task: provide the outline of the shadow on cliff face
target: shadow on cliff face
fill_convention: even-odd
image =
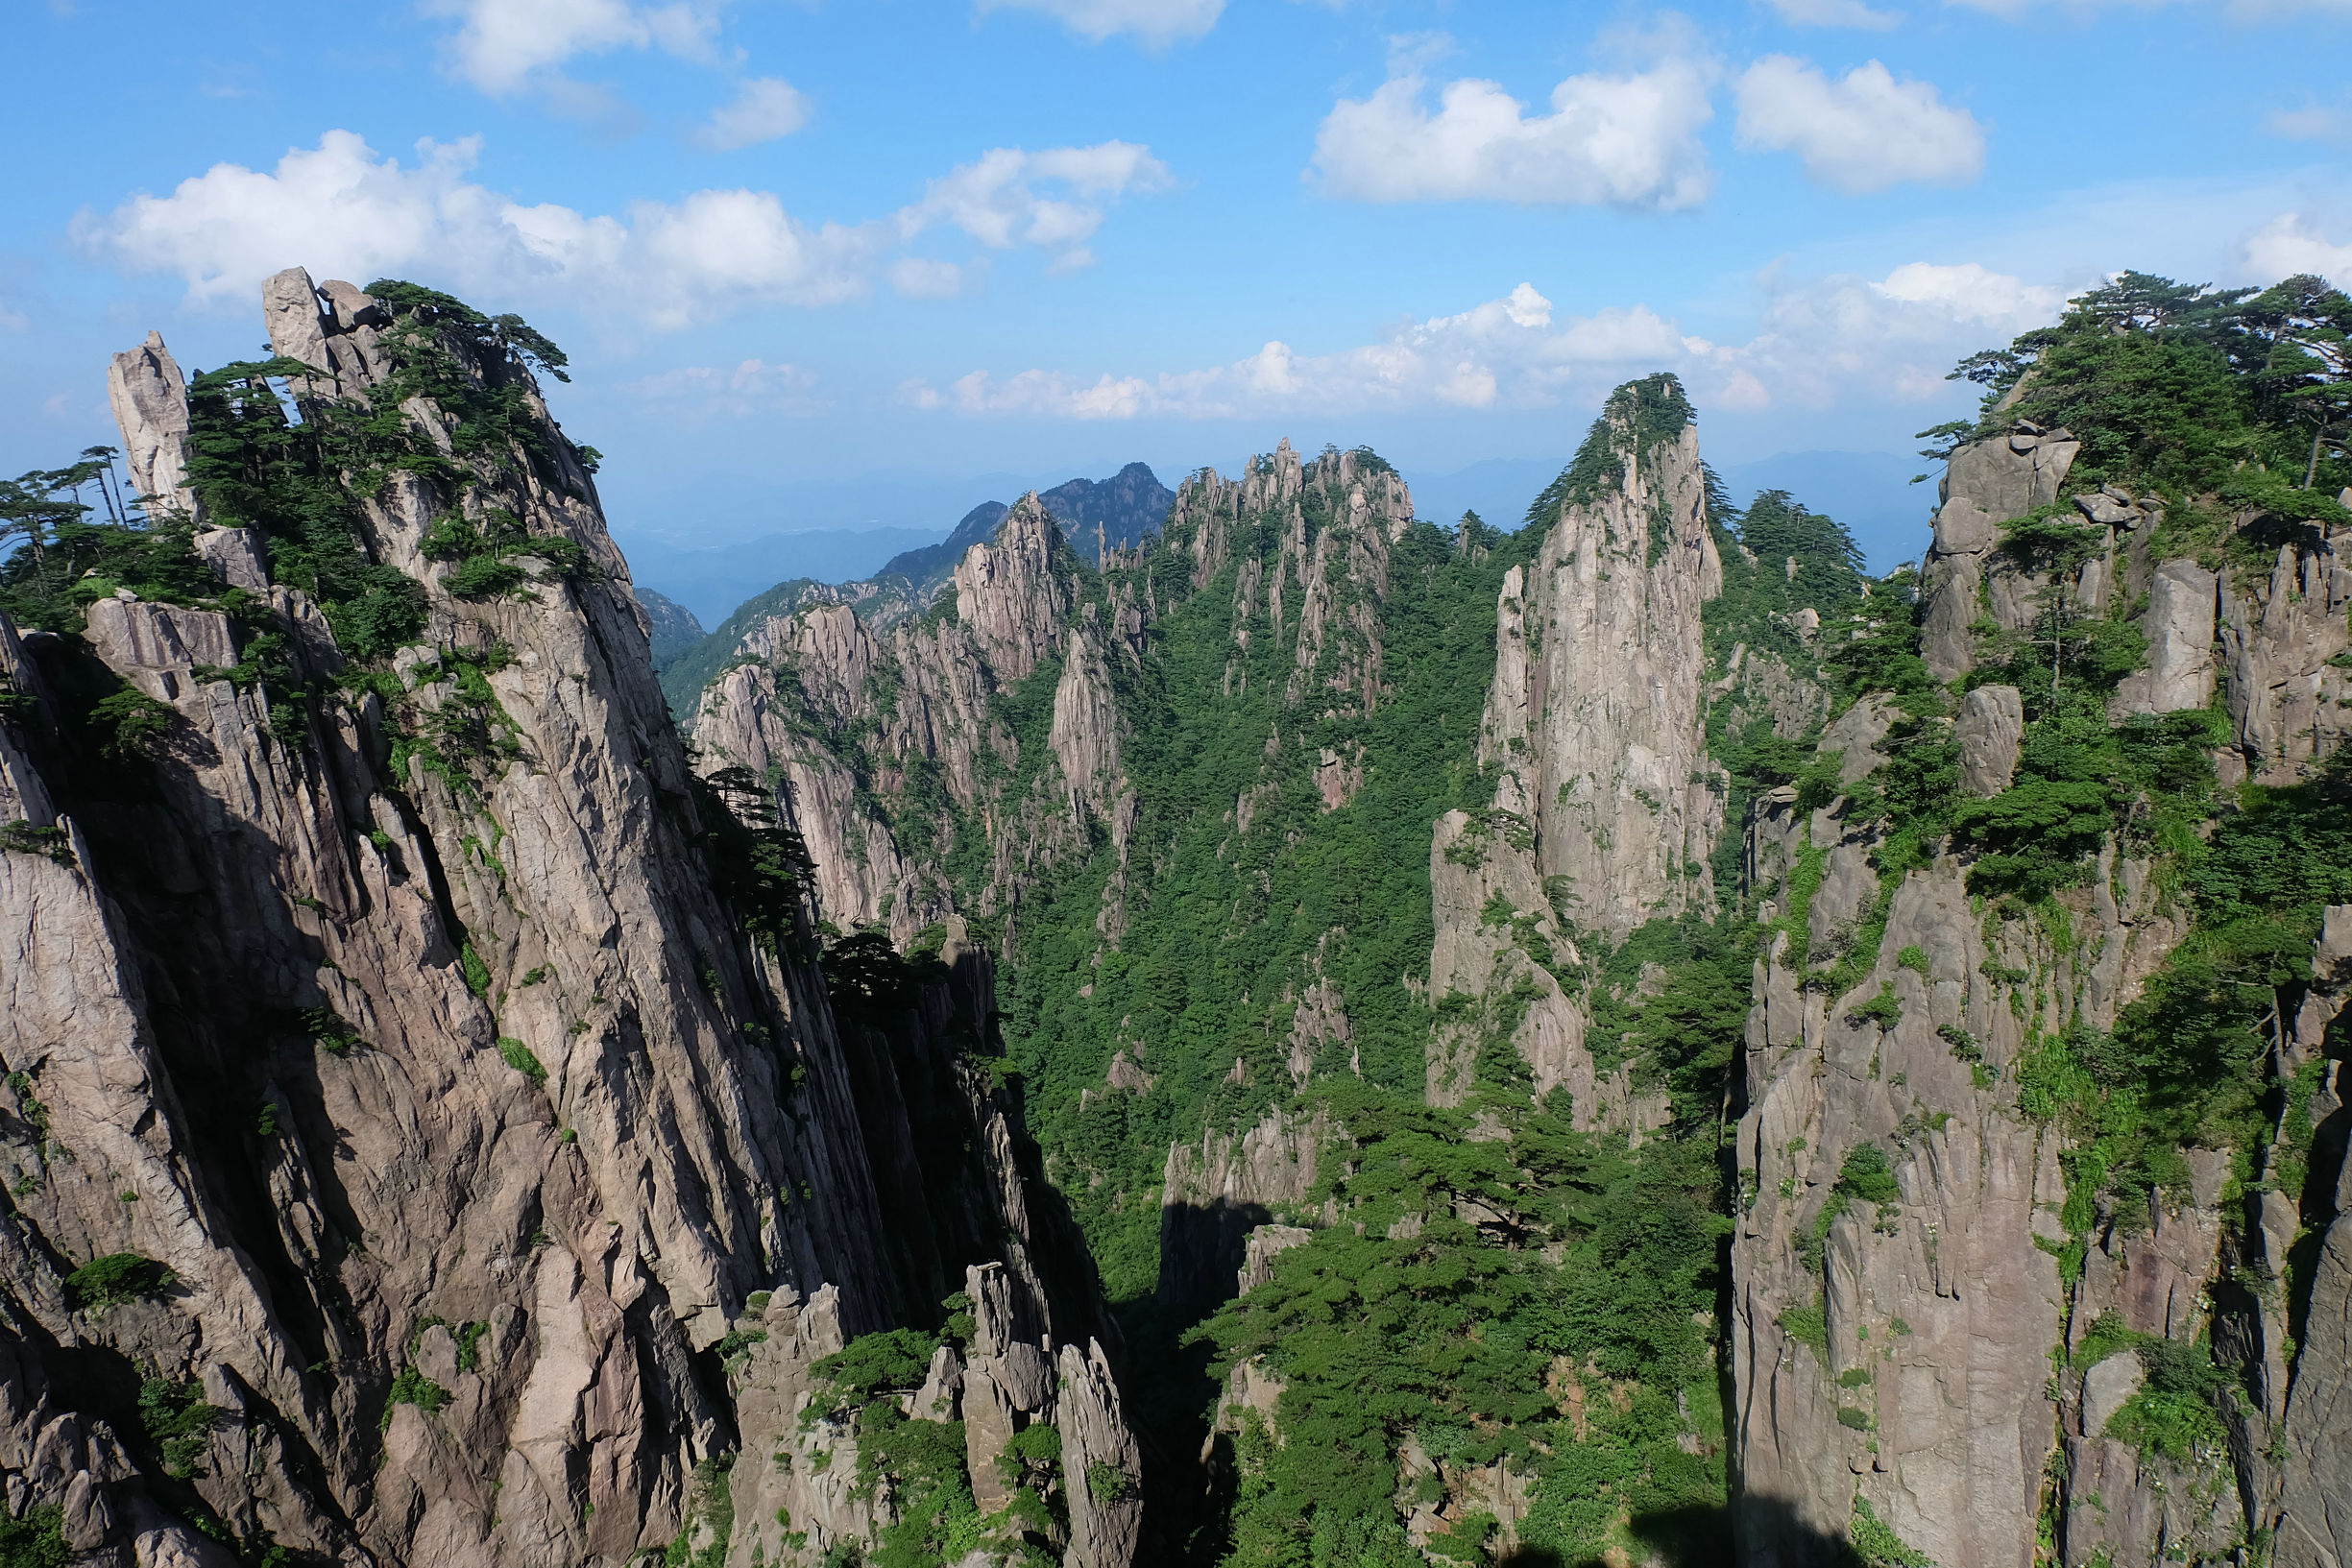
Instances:
[[[1208,1423],[1221,1390],[1209,1374],[1210,1347],[1184,1344],[1184,1334],[1232,1298],[1250,1231],[1273,1218],[1265,1205],[1219,1201],[1207,1204],[1176,1203],[1161,1209],[1160,1277],[1155,1293],[1119,1304],[1118,1315],[1130,1352],[1135,1406],[1147,1451],[1147,1536],[1141,1561],[1153,1566],[1218,1561],[1224,1553],[1223,1527],[1231,1510],[1229,1442],[1212,1442]]]
[[[1723,1568],[1735,1563],[1742,1568],[1868,1568],[1844,1536],[1825,1533],[1800,1521],[1789,1504],[1772,1499],[1746,1499],[1724,1505],[1665,1509],[1635,1516],[1628,1531],[1647,1551],[1643,1561],[1668,1568]],[[1572,1559],[1547,1548],[1522,1547],[1498,1557],[1498,1568],[1621,1568],[1623,1558],[1598,1555]]]
[[[1212,1314],[1233,1297],[1250,1232],[1274,1218],[1264,1204],[1220,1200],[1205,1204],[1182,1202],[1164,1206],[1161,1217],[1161,1268],[1156,1299],[1163,1314],[1185,1329]]]

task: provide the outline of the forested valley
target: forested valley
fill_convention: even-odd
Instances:
[[[1874,576],[1846,528],[1778,490],[1737,506],[1703,455],[1704,413],[1665,373],[1617,387],[1520,519],[1425,519],[1381,454],[1334,446],[1187,476],[1158,530],[1082,555],[1032,495],[939,579],[788,599],[684,656],[715,674],[673,708],[595,495],[596,453],[560,431],[539,391],[568,361],[528,326],[407,283],[317,284],[298,270],[270,282],[271,358],[184,376],[157,338],[114,365],[125,445],[0,487],[0,917],[8,933],[6,1361],[0,1564],[354,1562],[1378,1565],[2338,1563],[2352,1546],[2352,1172],[2344,1164],[2352,891],[2352,302],[2316,278],[2220,291],[2127,272],[1952,373],[1983,390],[1977,417],[1931,430],[1919,562]]]

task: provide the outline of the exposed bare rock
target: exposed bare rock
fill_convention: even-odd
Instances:
[[[2216,638],[2217,582],[2215,574],[2188,559],[2160,564],[2149,590],[2149,607],[2142,623],[2149,643],[2148,665],[2125,677],[2118,690],[2115,706],[2120,713],[2161,713],[2203,708],[2211,701],[2216,689],[2214,652]]]
[[[1237,1274],[1236,1293],[1241,1294],[1271,1281],[1273,1258],[1311,1240],[1314,1233],[1309,1227],[1274,1224],[1255,1226],[1249,1234],[1243,1263]]]
[[[1829,726],[1817,747],[1825,755],[1834,753],[1840,756],[1840,783],[1852,784],[1868,775],[1886,760],[1880,746],[1898,716],[1898,711],[1885,699],[1874,694],[1856,703]]]
[[[2143,1386],[2146,1377],[2137,1354],[2125,1353],[2110,1356],[2090,1367],[2084,1374],[2080,1411],[2080,1433],[2088,1437],[2103,1435],[2108,1422]]]
[[[1743,1189],[1758,1194],[1734,1243],[1735,1416],[1757,1559],[1803,1560],[1803,1535],[1779,1538],[1782,1525],[1842,1534],[1857,1489],[1903,1540],[1941,1563],[2030,1563],[2042,1458],[2056,1435],[2045,1353],[2060,1340],[2064,1296],[2054,1261],[2035,1241],[2055,1239],[2054,1205],[2063,1194],[2055,1138],[2017,1117],[2002,1090],[1978,1087],[2023,1043],[2004,987],[1986,978],[1987,939],[1963,891],[1957,866],[1912,874],[1895,892],[1875,965],[1847,998],[1823,995],[1790,970],[1784,938],[1760,965],[1748,1046],[1748,1102],[1737,1139]],[[1890,1154],[1901,1197],[1873,1211],[1857,1204],[1830,1225],[1819,1274],[1803,1262],[1801,1245],[1851,1150],[1867,1142]],[[1765,803],[1751,837],[1750,863],[1760,881],[1789,864],[1806,836],[1820,844],[1828,824],[1800,820],[1789,800]],[[1890,984],[1901,1013],[1891,1029],[1848,1010]],[[1925,954],[1925,974],[1895,962],[1909,948]],[[1791,1330],[1818,1310],[1820,1340]],[[1814,907],[1831,894],[1840,841]],[[1859,1407],[1865,1430],[1836,1415],[1841,1405]],[[1840,1375],[1859,1370],[1868,1381],[1849,1389]]]
[[[134,494],[150,505],[198,519],[203,515],[187,483],[189,428],[184,376],[158,332],[151,331],[142,347],[114,355],[109,373],[109,398],[124,441],[125,460]]]
[[[1070,1546],[1064,1561],[1068,1568],[1129,1568],[1140,1545],[1143,1503],[1141,1452],[1123,1412],[1119,1389],[1099,1343],[1090,1341],[1082,1354],[1075,1342],[1062,1345],[1058,1354],[1057,1423],[1061,1433],[1070,1506]]]
[[[2007,685],[1974,688],[1965,697],[1953,732],[1959,750],[1960,784],[1965,793],[1990,798],[2007,789],[2017,766],[2023,743],[2024,712],[2021,691]]]
[[[970,630],[984,660],[1001,680],[1011,682],[1025,677],[1055,651],[1059,630],[1068,620],[1070,602],[1067,587],[1052,568],[1052,554],[1062,538],[1056,525],[1032,494],[1016,503],[991,544],[975,544],[955,570],[958,623]]]
[[[1752,651],[1744,642],[1735,644],[1726,661],[1725,672],[1708,689],[1710,702],[1730,694],[1734,699],[1722,721],[1727,734],[1741,735],[1757,718],[1768,719],[1776,736],[1791,740],[1803,737],[1826,719],[1832,702],[1830,690],[1818,682],[1794,674],[1783,661],[1767,652]]]
[[[2219,629],[2220,653],[2225,661],[2224,696],[2241,750],[2259,783],[2281,784],[2299,778],[2302,764],[2335,752],[2352,727],[2352,674],[2329,663],[2352,646],[2346,610],[2352,607],[2352,572],[2340,565],[2335,549],[2303,550],[2282,543],[2269,575],[2243,584],[2224,580]]]
[[[2276,1560],[2286,1568],[2331,1568],[2352,1559],[2352,1162],[2347,1162],[2336,1203],[2337,1214],[2317,1249],[2304,1336],[2286,1410],[2281,1519],[2276,1539]]]
[[[196,534],[193,543],[196,550],[226,584],[266,596],[269,585],[267,571],[262,557],[258,531],[248,528],[210,528]]]
[[[1971,626],[1978,614],[1978,591],[1992,580],[1997,619],[2006,611],[2010,625],[2046,586],[1993,553],[2004,524],[2056,499],[2080,444],[2064,431],[2041,432],[2021,428],[2010,435],[1965,445],[1952,453],[1940,488],[1935,538],[1922,575],[1926,611],[1921,655],[1938,680],[1952,681],[1975,666]]]
[[[1654,913],[1672,913],[1705,893],[1707,858],[1721,820],[1700,722],[1706,678],[1699,608],[1721,589],[1721,568],[1706,520],[1695,427],[1686,426],[1679,439],[1657,446],[1589,503],[1567,503],[1531,567],[1508,574],[1501,597],[1497,666],[1482,726],[1479,759],[1503,770],[1493,808],[1525,823],[1535,874],[1546,887],[1559,880],[1563,911],[1579,926],[1618,935]],[[1631,448],[1635,439],[1628,414],[1605,437]]]
[[[1943,555],[1931,553],[1924,569],[1922,591],[1927,606],[1922,630],[1921,657],[1936,679],[1948,682],[1959,678],[1974,667],[1974,640],[1971,628],[1977,615],[1977,603],[1983,581],[1982,556],[1969,553]]]
[[[1441,1026],[1428,1050],[1426,1094],[1433,1104],[1459,1104],[1467,1093],[1478,1040],[1505,1026],[1499,1009],[1509,1007],[1511,1043],[1531,1071],[1538,1096],[1565,1088],[1579,1127],[1616,1127],[1637,1138],[1667,1116],[1662,1095],[1635,1093],[1630,1063],[1602,1074],[1585,1042],[1587,1014],[1554,971],[1580,964],[1579,935],[1612,942],[1645,919],[1708,902],[1712,881],[1706,864],[1722,819],[1717,768],[1706,754],[1702,717],[1710,693],[1701,635],[1701,606],[1722,589],[1722,569],[1707,519],[1695,425],[1670,435],[1640,434],[1633,394],[1620,392],[1588,438],[1607,449],[1614,478],[1564,500],[1531,567],[1507,572],[1497,604],[1496,665],[1481,723],[1479,760],[1500,773],[1491,807],[1476,814],[1454,810],[1437,823],[1430,860],[1435,924],[1429,994],[1476,1003]]]
[[[880,1505],[856,1495],[855,1433],[832,1418],[799,1426],[812,1362],[857,1334],[932,1315],[968,1264],[1001,1260],[1033,1361],[1059,1343],[1114,1343],[1073,1238],[1027,1194],[1014,1098],[965,1060],[986,959],[957,942],[889,1017],[836,1018],[803,908],[768,947],[715,894],[704,842],[721,819],[692,780],[652,677],[643,622],[585,470],[519,363],[456,336],[437,343],[470,383],[511,387],[535,446],[484,444],[421,394],[402,405],[408,441],[445,455],[461,479],[401,470],[352,501],[361,554],[420,585],[427,629],[351,690],[330,623],[298,588],[261,584],[291,676],[242,669],[246,617],[118,596],[94,604],[83,640],[0,632],[0,665],[38,711],[63,677],[104,689],[117,677],[166,707],[149,752],[94,761],[67,727],[0,718],[0,808],[62,834],[55,853],[0,853],[0,1037],[11,1125],[46,1128],[12,1148],[21,1170],[0,1235],[0,1280],[12,1303],[0,1344],[0,1459],[12,1505],[69,1504],[76,1536],[151,1563],[228,1560],[158,1497],[134,1408],[58,1368],[100,1356],[193,1387],[220,1412],[191,1487],[240,1537],[339,1562],[615,1568],[683,1535],[711,1547],[710,1475],[740,1445],[738,1518],[797,1511],[808,1554],[786,1556],[781,1525],[738,1531],[726,1560],[815,1561],[836,1542],[871,1543]],[[303,394],[358,400],[432,332],[350,288],[288,274],[271,282],[272,332],[325,373]],[[460,595],[420,543],[433,519],[495,506],[531,537],[569,541],[587,568],[568,575],[525,552],[529,592]],[[171,494],[188,422],[170,357],[157,340],[116,362],[117,403],[142,489]],[[66,1271],[116,1252],[169,1267],[171,1289],[103,1310],[67,1300]],[[267,569],[267,542],[206,537],[225,581]],[[727,1348],[726,1387],[695,1357]]]
[[[1321,1144],[1329,1128],[1321,1114],[1299,1119],[1277,1108],[1239,1136],[1209,1128],[1198,1144],[1172,1146],[1163,1178],[1159,1299],[1173,1310],[1199,1315],[1226,1298],[1246,1259],[1249,1234],[1273,1218],[1305,1218],[1302,1207],[1315,1183]]]

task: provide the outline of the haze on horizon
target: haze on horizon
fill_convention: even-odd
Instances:
[[[550,390],[569,429],[606,454],[601,484],[624,544],[672,548],[807,526],[828,488],[959,494],[981,475],[1103,475],[1142,458],[1167,479],[1273,446],[1371,443],[1415,476],[1564,457],[1609,386],[1662,367],[1688,384],[1719,466],[1818,451],[1909,456],[1913,433],[1970,406],[1944,373],[1957,356],[2051,318],[2068,294],[2124,265],[2222,283],[2352,273],[2348,11],[2339,0],[2039,5],[2027,0],[1775,0],[1674,10],[1321,0],[903,0],[897,4],[454,0],[391,5],[298,35],[276,8],[52,0],[16,17],[12,136],[8,237],[0,245],[0,466],[40,467],[110,435],[103,366],[154,326],[190,367],[248,355],[255,287],[281,265],[359,281],[400,276],[526,316],[572,354],[573,384]],[[89,64],[133,36],[148,61],[134,114],[88,111]]]

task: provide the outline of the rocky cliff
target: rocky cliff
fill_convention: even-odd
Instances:
[[[1825,1563],[1843,1535],[1876,1560],[1968,1566],[2345,1559],[2343,1136],[2340,946],[2352,932],[2340,855],[2349,514],[2311,493],[2146,471],[2151,429],[2085,424],[2063,360],[2000,403],[1949,463],[1914,632],[1893,614],[1853,618],[1863,694],[1823,739],[1824,766],[1758,800],[1747,832],[1745,882],[1764,929],[1744,1056],[1732,1339],[1746,1561]],[[2127,329],[2095,322],[2089,353],[2141,352]]]
[[[1663,376],[1619,389],[1572,466],[1530,514],[1540,543],[1531,563],[1507,571],[1498,602],[1495,670],[1481,723],[1476,759],[1496,780],[1491,807],[1440,819],[1429,865],[1437,912],[1430,994],[1479,1000],[1476,1015],[1443,1028],[1428,1056],[1428,1092],[1433,1103],[1459,1104],[1470,1079],[1477,1037],[1499,1026],[1530,1068],[1538,1096],[1566,1087],[1585,1124],[1652,1125],[1664,1115],[1662,1098],[1639,1106],[1627,1071],[1601,1074],[1585,1041],[1588,1011],[1564,989],[1559,975],[1582,966],[1578,941],[1612,946],[1648,919],[1713,906],[1709,858],[1722,825],[1724,777],[1707,753],[1703,606],[1721,591],[1724,573],[1709,522],[1696,430],[1678,387]]]
[[[0,623],[0,973],[10,1158],[1,1465],[20,1526],[92,1563],[253,1561],[616,1563],[682,1538],[733,1563],[815,1560],[905,1523],[908,1499],[815,1476],[862,1409],[818,1360],[884,1330],[961,1339],[972,1359],[927,1414],[964,1421],[979,1476],[995,1479],[980,1391],[1006,1358],[1061,1364],[1057,1382],[998,1421],[1005,1433],[1060,1423],[1062,1459],[1026,1481],[1035,1519],[999,1513],[985,1538],[1092,1564],[1128,1561],[1135,1523],[1106,1477],[1137,1474],[1092,1268],[1041,1182],[992,1038],[986,956],[948,940],[925,968],[869,953],[823,954],[805,901],[819,893],[789,814],[755,778],[698,782],[666,717],[639,610],[579,451],[549,418],[532,373],[563,362],[537,333],[409,285],[316,287],[299,269],[272,278],[263,299],[275,359],[183,380],[159,338],[115,360],[112,396],[149,518],[68,588],[20,568],[12,585],[50,624]]]

